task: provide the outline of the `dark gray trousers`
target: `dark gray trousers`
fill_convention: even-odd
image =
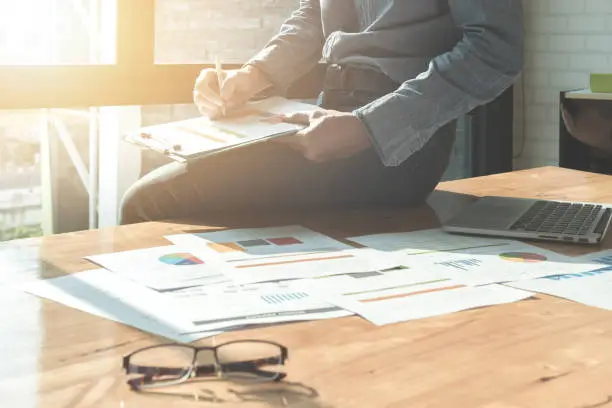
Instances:
[[[423,203],[439,182],[447,167],[455,138],[456,122],[453,121],[439,130],[424,147],[397,167],[385,167],[373,148],[346,159],[317,163],[306,160],[298,153],[283,145],[265,142],[188,163],[171,163],[154,170],[135,183],[123,197],[120,224],[187,218],[194,219],[219,212],[245,211],[298,210],[332,208],[360,208],[376,206],[414,206]],[[367,103],[381,95],[352,92],[345,94],[323,95],[318,102],[325,108],[348,111]]]

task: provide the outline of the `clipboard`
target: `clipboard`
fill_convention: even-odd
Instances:
[[[205,117],[200,117],[141,128],[136,131],[124,135],[124,141],[148,149],[155,151],[175,161],[182,162],[221,153],[233,149],[268,140],[272,138],[295,134],[305,126],[283,122],[279,116],[297,112],[308,112],[322,110],[318,106],[290,100],[280,97],[273,97],[262,100],[248,103],[240,109],[229,113],[221,119],[212,120]]]

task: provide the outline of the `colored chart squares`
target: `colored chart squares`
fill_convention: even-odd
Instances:
[[[282,237],[278,238],[271,238],[267,240],[269,242],[275,245],[282,246],[293,245],[302,244],[302,241],[292,237]]]
[[[517,262],[523,262],[530,263],[546,261],[548,259],[543,255],[535,253],[521,252],[506,252],[508,253],[503,253],[498,256],[503,259],[508,261]]]
[[[247,248],[272,245],[270,243],[263,239],[254,239],[252,240],[238,241],[237,244],[239,245],[243,248]]]
[[[214,242],[208,243],[208,247],[219,253],[242,252],[248,251],[250,249],[256,250],[264,247],[277,246],[286,246],[303,244],[303,242],[296,238],[292,237],[280,237],[276,238],[258,239],[243,240],[235,242],[216,243]]]
[[[160,257],[159,259],[162,263],[175,266],[182,266],[203,264],[204,262],[191,254],[187,253],[176,253],[174,254],[168,254]]]
[[[242,252],[243,248],[236,243],[210,243],[209,242],[208,247],[215,251],[219,253],[241,252]]]

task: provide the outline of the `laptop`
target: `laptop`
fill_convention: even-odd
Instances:
[[[486,196],[476,200],[454,217],[443,224],[442,229],[447,232],[453,233],[551,241],[559,241],[586,244],[597,244],[604,238],[608,230],[612,213],[612,206],[594,203],[557,201],[491,196]]]

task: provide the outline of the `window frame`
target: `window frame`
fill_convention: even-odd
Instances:
[[[117,0],[116,64],[109,65],[94,65],[14,66],[0,65],[0,109],[68,108],[90,106],[109,106],[192,103],[193,83],[201,70],[212,66],[212,64],[155,64],[155,0]],[[288,92],[287,96],[298,98],[311,98],[317,95],[322,81],[324,68],[321,64],[311,72],[296,82]],[[239,64],[228,64],[227,68],[238,68]]]

